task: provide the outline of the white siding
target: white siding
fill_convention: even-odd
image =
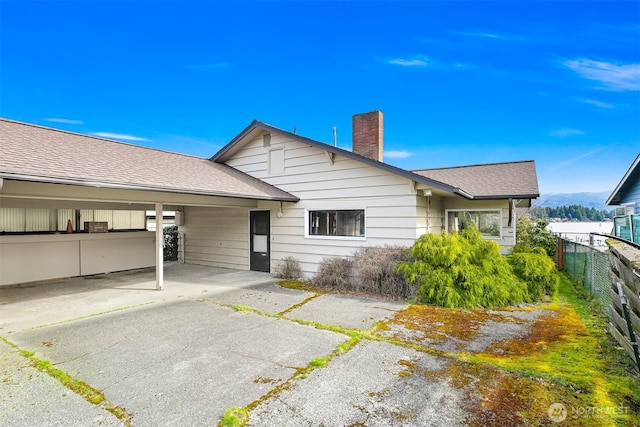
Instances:
[[[179,228],[183,234],[184,262],[188,263],[245,270],[249,270],[249,208],[210,208],[186,207],[184,211],[184,225]]]
[[[272,134],[270,150],[284,148],[284,174],[270,174],[268,163],[268,149],[263,147],[261,137],[250,142],[226,163],[231,166],[276,186],[295,195],[301,199],[298,203],[283,203],[283,216],[278,218],[279,202],[261,202],[258,207],[271,210],[271,271],[284,257],[291,256],[297,259],[306,275],[311,276],[317,269],[319,263],[324,257],[349,256],[360,246],[387,245],[410,246],[417,237],[417,223],[425,221],[424,209],[420,210],[416,203],[417,194],[409,180],[336,154],[332,163],[324,151]],[[340,209],[366,209],[366,239],[305,237],[305,212],[311,210],[335,210]]]

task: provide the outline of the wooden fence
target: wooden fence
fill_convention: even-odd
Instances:
[[[610,271],[611,285],[609,292],[612,302],[607,308],[607,314],[611,321],[609,329],[610,334],[620,343],[637,363],[640,370],[640,363],[632,345],[632,341],[617,284],[619,283],[626,299],[628,316],[631,322],[636,344],[640,341],[640,249],[622,242],[610,239],[607,243],[609,250]]]

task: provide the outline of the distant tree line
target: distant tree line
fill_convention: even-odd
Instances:
[[[613,211],[599,210],[578,205],[572,205],[568,206],[548,207],[532,207],[530,210],[530,216],[535,219],[560,219],[574,221],[602,221],[608,218],[613,218]]]

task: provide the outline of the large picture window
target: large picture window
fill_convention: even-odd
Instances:
[[[334,236],[357,237],[365,237],[365,214],[364,210],[317,210],[315,211],[309,211],[309,224],[308,231],[310,236]]]
[[[473,222],[484,237],[495,238],[501,237],[501,214],[500,210],[451,210],[447,212],[447,221],[448,231],[462,231],[466,225]]]

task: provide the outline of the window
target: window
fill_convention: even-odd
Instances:
[[[447,211],[447,223],[448,231],[459,231],[463,230],[466,224],[475,223],[483,237],[497,238],[501,237],[501,210],[453,210],[451,211]]]
[[[308,234],[311,236],[334,236],[357,237],[365,237],[365,215],[364,210],[324,210],[320,211],[309,211],[309,221]]]

